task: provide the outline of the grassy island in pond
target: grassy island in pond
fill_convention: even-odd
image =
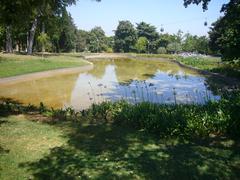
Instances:
[[[68,68],[77,67],[82,66],[90,64],[89,63],[81,58],[80,57],[63,54],[57,55],[47,55],[42,58],[41,56],[32,56],[8,54],[0,54],[0,78],[5,77],[7,77],[19,75],[36,72],[51,70],[55,69]]]

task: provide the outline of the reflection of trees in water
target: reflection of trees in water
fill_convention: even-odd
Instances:
[[[102,91],[98,89],[105,85],[103,84],[97,88],[93,90],[99,93],[96,93],[89,92],[89,99],[91,100],[99,98],[100,102],[106,100],[116,101],[119,100],[124,99],[132,103],[147,101],[158,103],[204,103],[211,99],[218,99],[218,96],[215,97],[212,93],[211,90],[207,84],[203,84],[205,79],[200,76],[201,75],[196,76],[194,75],[198,73],[188,69],[181,68],[177,64],[170,62],[152,61],[123,59],[125,60],[103,61],[98,61],[94,62],[96,69],[90,72],[92,75],[92,72],[95,77],[97,73],[101,74],[100,78],[101,77],[110,77],[110,78],[116,74],[117,82],[112,82],[113,86],[104,90],[104,93],[100,93]],[[110,65],[115,66],[111,72],[107,71]]]
[[[128,82],[132,80],[132,79],[143,80],[154,77],[155,73],[159,70],[163,72],[169,72],[169,74],[177,75],[179,72],[183,70],[187,74],[193,74],[193,72],[188,70],[183,69],[176,64],[171,62],[164,62],[149,60],[151,61],[142,60],[122,59],[116,59],[118,60],[110,61],[98,61],[94,62],[95,66],[95,67],[92,71],[88,72],[94,76],[99,78],[103,76],[105,71],[105,67],[108,65],[114,65],[118,81],[121,82]]]
[[[94,68],[87,73],[90,74],[95,77],[99,79],[100,79],[104,76],[106,67],[109,65],[113,65],[115,64],[114,61],[108,60],[94,60],[96,61],[92,61],[94,65]]]

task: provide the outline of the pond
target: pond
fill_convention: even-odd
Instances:
[[[37,105],[41,102],[50,107],[57,108],[72,107],[77,110],[89,107],[93,103],[99,103],[105,101],[115,101],[123,99],[128,101],[131,103],[136,103],[144,101],[148,101],[156,103],[197,103],[202,104],[209,100],[218,100],[221,98],[211,90],[211,85],[207,78],[193,70],[181,67],[174,63],[173,62],[165,61],[120,59],[116,60],[92,60],[94,68],[85,72],[62,75],[56,75],[51,77],[25,81],[2,85],[0,89],[0,97],[9,98],[16,100],[25,104],[32,104]]]

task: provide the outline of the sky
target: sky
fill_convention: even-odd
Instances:
[[[103,0],[100,2],[96,2],[93,0],[79,0],[75,6],[68,7],[68,12],[69,11],[74,20],[75,25],[80,29],[89,31],[96,26],[101,26],[105,32],[109,36],[114,35],[114,31],[117,27],[119,21],[124,20],[129,20],[136,26],[135,24],[143,21],[151,24],[157,27],[157,29],[159,32],[162,25],[165,33],[176,33],[180,28],[184,33],[188,32],[195,35],[206,35],[209,30],[210,25],[214,22],[221,16],[220,11],[222,4],[226,3],[230,0],[212,0],[210,3],[207,11],[203,12],[201,5],[198,6],[194,5],[190,5],[187,9],[183,5],[183,0]],[[203,26],[205,21],[209,22],[207,27]]]

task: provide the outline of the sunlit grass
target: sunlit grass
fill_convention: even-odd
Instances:
[[[6,77],[24,74],[28,73],[37,72],[55,69],[66,68],[83,66],[88,64],[88,62],[79,57],[76,56],[76,57],[68,55],[53,55],[47,56],[46,54],[43,58],[40,56],[34,56],[18,55],[12,54],[14,55],[4,54],[0,54],[0,77]]]
[[[29,162],[33,162],[38,160],[42,158],[46,153],[49,153],[50,149],[54,147],[61,146],[65,143],[65,139],[61,137],[61,133],[58,129],[45,124],[36,123],[29,120],[23,115],[16,116],[2,117],[0,119],[0,179],[29,179],[31,174],[18,166],[22,163]]]
[[[185,58],[179,57],[176,59],[184,64],[194,67],[204,70],[212,70],[214,68],[218,68],[224,66],[222,65],[221,64],[221,60],[220,58],[210,57],[187,57]]]

